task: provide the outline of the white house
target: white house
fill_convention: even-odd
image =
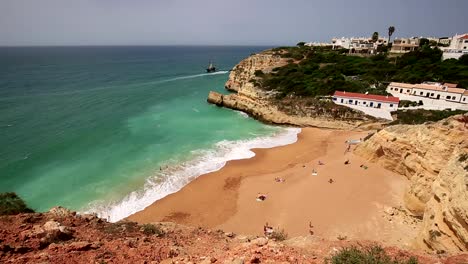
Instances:
[[[412,89],[414,85],[412,84],[405,83],[391,82],[387,87],[387,92],[395,92],[393,91],[403,94],[411,94],[412,90]]]
[[[447,83],[442,84],[434,82],[427,82],[420,84],[414,84],[391,82],[387,87],[386,91],[393,94],[397,93],[430,98],[444,100],[452,102],[468,104],[468,99],[463,100],[463,97],[466,92],[466,90],[462,88],[457,88],[457,84]]]
[[[467,33],[460,35],[456,35],[451,39],[449,47],[443,48],[443,54],[442,58],[443,60],[452,58],[456,59],[460,58],[463,54],[468,54],[468,33]]]
[[[378,46],[387,45],[388,43],[388,37],[379,37],[375,43],[370,37],[355,37],[347,38],[343,37],[341,38],[333,38],[331,43],[333,49],[345,48],[350,50],[350,53],[369,53],[374,54]]]
[[[468,90],[465,90],[462,96],[462,99],[460,101],[461,103],[468,104]]]
[[[416,50],[419,46],[419,38],[415,37],[411,37],[413,38],[396,38],[393,42],[392,47],[390,51],[392,53],[407,53]]]
[[[367,107],[374,108],[384,109],[390,111],[394,111],[398,109],[399,99],[398,97],[378,95],[347,92],[335,91],[332,99],[334,103],[341,105],[350,105]]]

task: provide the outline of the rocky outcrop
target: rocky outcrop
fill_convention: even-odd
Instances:
[[[403,125],[391,126],[380,131],[356,148],[355,153],[381,165],[390,170],[406,176],[410,180],[409,187],[404,198],[406,207],[415,214],[423,218],[423,225],[417,242],[419,246],[441,252],[448,251],[468,251],[468,130],[463,123],[458,121],[461,116],[455,116],[435,123],[428,123],[421,125]]]
[[[262,81],[256,76],[256,72],[269,73],[272,69],[286,65],[289,59],[284,58],[269,51],[265,51],[259,54],[255,54],[241,61],[231,72],[228,80],[225,85],[225,88],[233,93],[225,95],[215,92],[210,92],[207,101],[217,105],[245,112],[255,118],[269,123],[302,126],[310,126],[340,129],[353,129],[359,127],[363,129],[370,124],[375,123],[375,119],[365,115],[361,112],[322,101],[296,97],[282,100],[276,100],[274,92],[267,91],[260,88],[258,82]],[[287,102],[293,100],[293,105]]]
[[[313,117],[309,116],[305,114],[301,115],[292,115],[278,109],[276,105],[264,100],[254,99],[236,94],[223,95],[213,91],[209,93],[207,101],[214,104],[236,110],[242,111],[257,119],[268,123],[298,126],[309,126],[330,128],[339,129],[354,129],[361,126],[362,127],[373,123],[373,121],[365,119],[359,119],[360,114],[357,114],[347,109],[337,107],[335,112]]]
[[[255,71],[261,71],[264,73],[268,73],[276,67],[280,67],[285,65],[288,63],[288,59],[287,59],[269,52],[270,51],[266,51],[258,54],[254,54],[247,58],[243,60],[233,68],[225,85],[225,88],[230,91],[238,93],[238,94],[253,98],[262,97],[265,95],[261,90],[256,88],[254,84],[251,80],[255,79]]]

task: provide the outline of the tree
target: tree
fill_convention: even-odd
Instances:
[[[419,41],[419,47],[422,47],[426,45],[429,45],[429,40],[426,38],[421,38]]]
[[[372,40],[374,43],[378,41],[379,35],[379,33],[378,32],[374,32],[372,35]]]
[[[301,47],[305,45],[305,42],[301,42],[297,43],[297,46]]]
[[[390,43],[390,39],[394,32],[395,32],[395,28],[394,26],[390,26],[388,29],[388,34],[389,38],[388,39],[388,43]]]
[[[461,56],[458,61],[461,65],[465,65],[468,66],[468,54],[465,54]]]

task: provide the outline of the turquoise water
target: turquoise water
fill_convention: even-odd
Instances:
[[[192,179],[202,173],[218,169],[228,160],[252,156],[249,148],[259,146],[265,147],[290,141],[294,132],[262,124],[238,112],[216,107],[205,102],[209,90],[222,91],[230,69],[243,58],[266,47],[51,47],[47,48],[0,48],[0,191],[16,191],[35,209],[41,211],[59,205],[82,211],[94,211],[115,220],[141,209],[158,199],[181,188]],[[211,58],[221,71],[214,74],[204,74],[204,69]]]

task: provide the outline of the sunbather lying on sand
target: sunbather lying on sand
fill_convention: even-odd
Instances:
[[[256,200],[258,201],[262,201],[266,200],[267,196],[264,194],[258,193],[257,196]]]

